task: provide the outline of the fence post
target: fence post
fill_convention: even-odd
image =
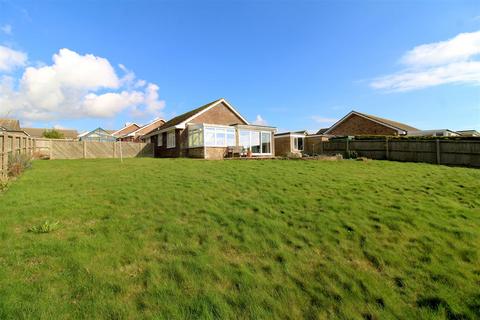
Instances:
[[[436,154],[437,164],[440,164],[441,163],[440,154],[441,156],[440,151],[440,140],[438,139],[436,139]]]
[[[36,152],[36,139],[32,139],[33,145],[32,155],[34,155]]]
[[[346,141],[346,154],[348,158],[349,152],[349,139],[347,136]]]
[[[53,157],[53,142],[50,138],[49,142],[50,140],[49,147],[49,159],[52,159]]]
[[[83,157],[85,160],[87,152],[86,147],[86,142],[84,139],[83,144]]]
[[[114,141],[113,144],[113,158],[116,158],[116,141]]]
[[[386,154],[386,160],[390,159],[389,158],[389,140],[387,135],[385,138]]]

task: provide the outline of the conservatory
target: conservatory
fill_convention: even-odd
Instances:
[[[273,156],[273,151],[272,140],[275,128],[266,126],[248,125],[234,125],[230,126],[213,124],[203,124],[192,124],[188,125],[188,148],[204,148],[208,149],[213,148],[241,148],[246,154],[249,150],[252,156]]]

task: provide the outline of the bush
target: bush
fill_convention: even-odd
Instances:
[[[23,154],[10,154],[8,160],[8,175],[11,177],[16,177],[20,175],[24,170],[30,168],[31,166],[31,156]]]
[[[358,153],[355,151],[347,151],[346,154],[345,158],[348,159],[357,159],[358,157]]]
[[[47,221],[46,220],[43,224],[36,226],[34,226],[30,227],[28,231],[30,232],[37,233],[49,233],[57,229],[58,227],[59,222],[50,223]]]
[[[64,134],[55,129],[50,129],[52,130],[47,130],[42,133],[43,137],[51,139],[62,139],[64,138]]]

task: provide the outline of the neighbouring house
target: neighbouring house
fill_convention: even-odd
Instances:
[[[0,132],[4,132],[11,133],[16,135],[25,136],[29,136],[29,134],[24,131],[20,126],[20,122],[16,119],[0,118]]]
[[[149,140],[155,144],[155,157],[191,157],[209,159],[221,159],[230,155],[248,155],[254,157],[274,157],[274,149],[273,138],[276,128],[267,126],[253,125],[248,122],[235,108],[222,98],[180,115],[170,120],[142,137],[145,142]]]
[[[462,136],[469,137],[480,137],[480,132],[479,132],[476,130],[461,130],[459,131],[455,131],[458,133]]]
[[[117,137],[113,136],[114,130],[106,130],[100,127],[99,127],[95,129],[94,130],[82,133],[83,134],[78,135],[78,139],[81,141],[85,141],[104,142],[115,142]]]
[[[39,138],[43,138],[46,131],[52,130],[53,129],[43,128],[23,128],[24,131],[28,133],[31,137]],[[77,130],[69,129],[58,129],[54,128],[56,131],[63,135],[63,139],[68,140],[77,140],[78,138],[78,134]]]
[[[293,156],[303,154],[310,154],[310,155],[319,153],[321,149],[321,142],[328,141],[328,136],[321,134],[310,134],[306,131],[296,131],[292,132],[287,132],[275,134],[274,138],[275,150],[275,156]]]
[[[135,123],[126,123],[124,127],[112,133],[112,135],[118,139],[119,139],[130,133],[135,131],[139,129],[141,127]]]
[[[433,137],[452,137],[461,136],[461,134],[457,132],[447,129],[430,129],[432,130],[427,130],[409,131],[407,135],[410,136],[414,136]]]
[[[413,127],[402,123],[375,116],[362,113],[356,111],[352,111],[338,121],[322,133],[326,135],[341,136],[375,135],[390,135],[395,136],[402,135],[406,135],[411,131],[419,131],[419,129]]]
[[[165,119],[158,118],[145,125],[140,127],[135,130],[118,137],[117,136],[117,140],[124,141],[139,142],[141,141],[141,137],[155,129],[159,128],[161,126],[165,123]],[[149,142],[150,139],[145,139]]]

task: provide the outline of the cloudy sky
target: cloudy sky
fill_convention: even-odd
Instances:
[[[75,128],[81,131],[101,126],[107,129],[117,129],[127,122],[145,123],[158,117],[167,119],[223,96],[252,122],[276,126],[281,130],[316,130],[330,125],[352,109],[400,121],[422,129],[480,129],[480,1],[369,2],[309,1],[106,1],[98,2],[46,1],[0,1],[0,117],[18,118],[26,126]]]

